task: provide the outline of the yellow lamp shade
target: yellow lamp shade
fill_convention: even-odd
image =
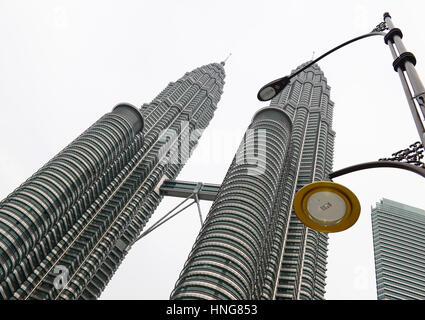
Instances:
[[[352,226],[357,220],[360,214],[360,204],[355,194],[345,187],[336,183],[328,181],[321,181],[311,183],[305,186],[298,191],[294,199],[293,206],[295,212],[300,221],[308,227],[315,230],[326,233],[337,232],[345,230]]]

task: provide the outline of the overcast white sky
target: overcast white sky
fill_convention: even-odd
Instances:
[[[178,179],[221,183],[244,132],[256,110],[267,105],[256,100],[258,89],[265,83],[287,74],[298,65],[351,38],[370,31],[381,21],[383,12],[390,11],[394,24],[404,32],[403,40],[408,50],[414,53],[418,61],[416,68],[420,76],[425,77],[425,44],[423,40],[424,1],[270,1],[23,1],[1,0],[0,5],[0,154],[0,200],[6,196],[88,127],[119,102],[129,102],[138,106],[153,99],[170,81],[175,81],[186,72],[205,64],[222,61],[231,51],[232,55],[227,63],[224,92],[213,119]],[[381,37],[372,37],[343,48],[319,63],[331,87],[331,99],[335,102],[334,127],[336,134],[334,169],[387,157],[419,140],[398,76],[393,70],[391,53]],[[397,169],[376,169],[354,173],[334,180],[350,188],[358,197],[362,206],[362,213],[356,225],[345,232],[330,235],[326,299],[376,299],[370,208],[383,197],[425,209],[424,182],[420,176]],[[200,228],[196,207],[192,207],[136,244],[102,295],[100,299],[168,299]],[[174,207],[181,199],[165,198],[150,221],[153,222]],[[202,209],[205,216],[212,203],[202,202]]]

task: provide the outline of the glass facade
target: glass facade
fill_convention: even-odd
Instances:
[[[324,299],[328,235],[307,228],[298,220],[292,209],[292,201],[296,191],[308,183],[325,179],[332,168],[334,133],[332,126],[333,103],[329,97],[330,89],[320,68],[316,64],[295,77],[281,93],[273,99],[269,107],[259,111],[255,116],[230,167],[187,261],[171,295],[171,299]]]
[[[425,299],[425,278],[424,274],[425,264],[425,238],[424,234],[425,230],[425,210],[419,209],[384,198],[372,209],[372,224],[376,272],[377,294],[378,300],[421,300]]]
[[[138,236],[162,198],[155,190],[162,177],[175,178],[200,138],[199,129],[204,129],[208,124],[220,99],[224,83],[224,64],[212,63],[187,73],[175,83],[170,83],[151,103],[143,105],[140,110],[119,106],[99,120],[0,203],[0,297],[4,299],[93,299],[99,296],[125,256],[130,245]]]

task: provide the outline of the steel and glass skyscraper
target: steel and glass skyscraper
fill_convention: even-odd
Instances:
[[[237,152],[171,295],[171,299],[324,299],[328,235],[306,228],[298,219],[292,209],[292,202],[296,191],[308,183],[326,179],[332,168],[333,150],[335,133],[332,128],[333,103],[330,99],[330,89],[322,72],[316,64],[291,80],[290,84],[272,100],[270,106],[259,111],[254,117]]]
[[[292,137],[287,165],[286,181],[281,194],[282,198],[279,211],[279,228],[274,240],[280,243],[275,247],[280,249],[279,254],[270,264],[272,291],[268,296],[274,299],[324,299],[325,289],[326,267],[328,235],[305,227],[298,219],[292,209],[292,203],[295,193],[305,185],[311,182],[327,179],[327,175],[332,171],[335,133],[332,129],[333,112],[334,104],[330,98],[330,88],[327,84],[327,80],[323,73],[317,65],[313,65],[291,81],[291,86],[286,88],[281,94],[271,101],[271,105],[276,105],[283,108],[291,117],[293,121]]]
[[[224,63],[211,63],[187,73],[177,81],[170,83],[150,104],[145,104],[139,109],[128,104],[120,104],[94,124],[8,196],[0,204],[0,297],[4,299],[92,299],[98,297],[124,258],[128,249],[144,227],[162,198],[158,191],[159,184],[165,179],[174,179],[195,147],[204,128],[208,125],[223,91],[224,79]]]
[[[377,295],[378,300],[421,300],[425,299],[425,277],[424,273],[425,265],[425,210],[417,208],[384,198],[372,209],[372,223],[376,273]]]

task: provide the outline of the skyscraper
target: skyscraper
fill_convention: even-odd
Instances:
[[[255,115],[235,156],[202,228],[171,295],[171,299],[324,299],[328,235],[306,228],[297,218],[292,209],[292,202],[295,192],[303,186],[313,181],[325,180],[332,167],[334,136],[332,125],[333,103],[329,98],[330,89],[322,72],[316,64],[295,77],[287,87],[271,101],[270,106],[261,110]]]
[[[421,300],[425,299],[425,277],[424,273],[425,265],[425,210],[417,208],[384,198],[372,209],[372,223],[376,273],[377,295],[378,300]]]
[[[131,245],[143,228],[162,198],[158,191],[159,184],[165,179],[174,179],[195,147],[204,128],[208,125],[223,91],[224,79],[224,63],[212,63],[187,73],[175,83],[170,83],[151,103],[143,105],[140,110],[128,104],[120,104],[93,125],[8,196],[0,204],[0,297],[4,299],[92,299],[98,297],[122,261]]]

